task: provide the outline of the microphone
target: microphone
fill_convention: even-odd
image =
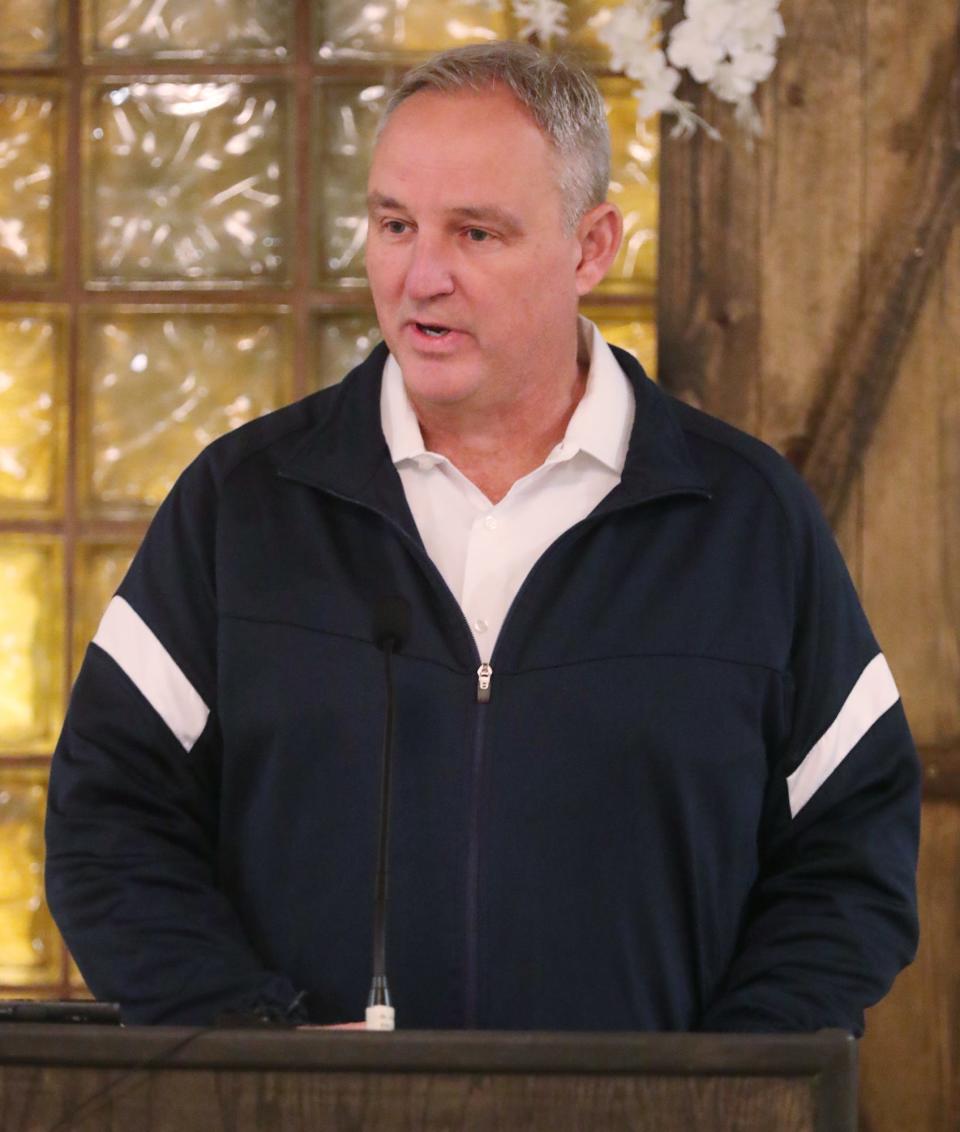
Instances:
[[[383,746],[377,866],[374,899],[373,942],[373,975],[365,1016],[367,1030],[392,1031],[395,1027],[395,1012],[391,1002],[387,980],[385,959],[386,937],[387,885],[391,790],[391,763],[395,699],[391,658],[393,653],[401,648],[409,632],[410,604],[402,595],[390,595],[379,598],[373,609],[373,641],[384,653],[386,689],[386,709]]]

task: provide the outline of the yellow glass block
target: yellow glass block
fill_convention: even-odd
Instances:
[[[283,308],[232,310],[127,310],[88,313],[83,326],[83,386],[81,463],[89,507],[143,514],[162,500],[183,468],[214,438],[282,404],[291,388],[289,319]]]
[[[354,0],[327,0],[317,5],[318,55],[324,61],[342,61],[354,59],[410,58],[473,42],[487,42],[506,38],[511,34],[512,23],[502,10],[491,10],[491,6],[474,0],[369,0],[365,3]]]
[[[312,387],[318,389],[337,383],[350,370],[363,361],[382,336],[373,311],[347,313],[341,312],[320,314],[316,321],[315,348],[316,366],[314,371]]]
[[[137,548],[137,543],[110,543],[106,544],[80,544],[77,549],[75,563],[75,592],[73,674],[77,672],[87,647],[96,631],[103,613],[120,584]]]
[[[55,315],[24,311],[15,314],[12,307],[0,308],[0,515],[46,514],[58,503],[61,493],[65,414],[63,338],[61,322]]]
[[[36,85],[29,89],[25,84],[14,89],[7,84],[0,92],[0,274],[27,280],[51,276],[55,268],[57,239],[57,172],[60,162],[59,95],[52,87]]]
[[[659,208],[659,136],[657,118],[638,123],[631,82],[620,77],[600,79],[611,136],[612,152],[611,181],[609,199],[619,207],[624,217],[624,237],[618,256],[602,287],[605,292],[652,296],[656,285]]]
[[[61,23],[63,5],[61,0],[4,0],[0,5],[0,23],[2,30],[0,37],[0,66],[34,66],[52,61],[57,54],[61,40]]]
[[[642,365],[648,377],[656,380],[657,346],[656,321],[652,312],[615,306],[611,308],[585,308],[583,313],[596,323],[603,337],[607,342],[630,352]]]
[[[281,283],[287,280],[290,251],[288,100],[285,86],[257,80],[187,81],[158,79],[96,86],[89,93],[85,134],[89,179],[84,238],[86,272],[92,280],[146,286],[172,282],[204,285]]]
[[[28,753],[46,753],[51,749],[62,721],[64,666],[64,618],[62,588],[62,556],[60,546],[52,540],[25,536],[3,536],[0,540],[0,750]]]
[[[563,47],[571,50],[581,57],[587,56],[592,62],[600,64],[608,57],[606,48],[597,37],[597,32],[609,22],[611,12],[619,4],[610,0],[566,0],[567,16],[567,35],[563,41]]]
[[[366,183],[376,127],[390,93],[383,84],[321,84],[319,91],[319,131],[316,204],[316,217],[319,230],[320,274],[322,279],[343,284],[356,285],[364,282],[364,248],[367,228]]]
[[[288,54],[292,23],[292,0],[169,0],[90,0],[84,5],[86,48],[93,57],[111,56],[148,55],[161,58],[283,58]]]
[[[0,982],[9,986],[54,984],[59,981],[61,969],[61,944],[43,896],[43,873],[44,847],[43,826],[46,797],[46,771],[7,770],[0,777]]]

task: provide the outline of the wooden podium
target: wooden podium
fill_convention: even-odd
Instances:
[[[809,1036],[765,1036],[417,1031],[378,1034],[302,1031],[151,1029],[6,1023],[0,1027],[0,1128],[5,1132],[313,1132],[341,1129],[345,1132],[537,1130],[556,1132],[852,1132],[856,1129],[856,1042],[844,1032],[828,1031]]]

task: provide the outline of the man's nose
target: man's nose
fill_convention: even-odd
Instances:
[[[421,231],[417,235],[412,248],[406,279],[406,290],[411,298],[420,301],[451,293],[454,289],[452,250],[443,238],[432,236]]]

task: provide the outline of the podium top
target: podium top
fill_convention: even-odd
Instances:
[[[0,1024],[0,1063],[131,1067],[149,1062],[152,1067],[312,1070],[318,1069],[403,1071],[637,1073],[646,1075],[769,1076],[807,1076],[831,1071],[848,1072],[856,1065],[856,1040],[845,1031],[829,1030],[810,1035],[476,1031],[399,1031],[391,1033],[281,1029],[210,1029],[22,1024]]]

